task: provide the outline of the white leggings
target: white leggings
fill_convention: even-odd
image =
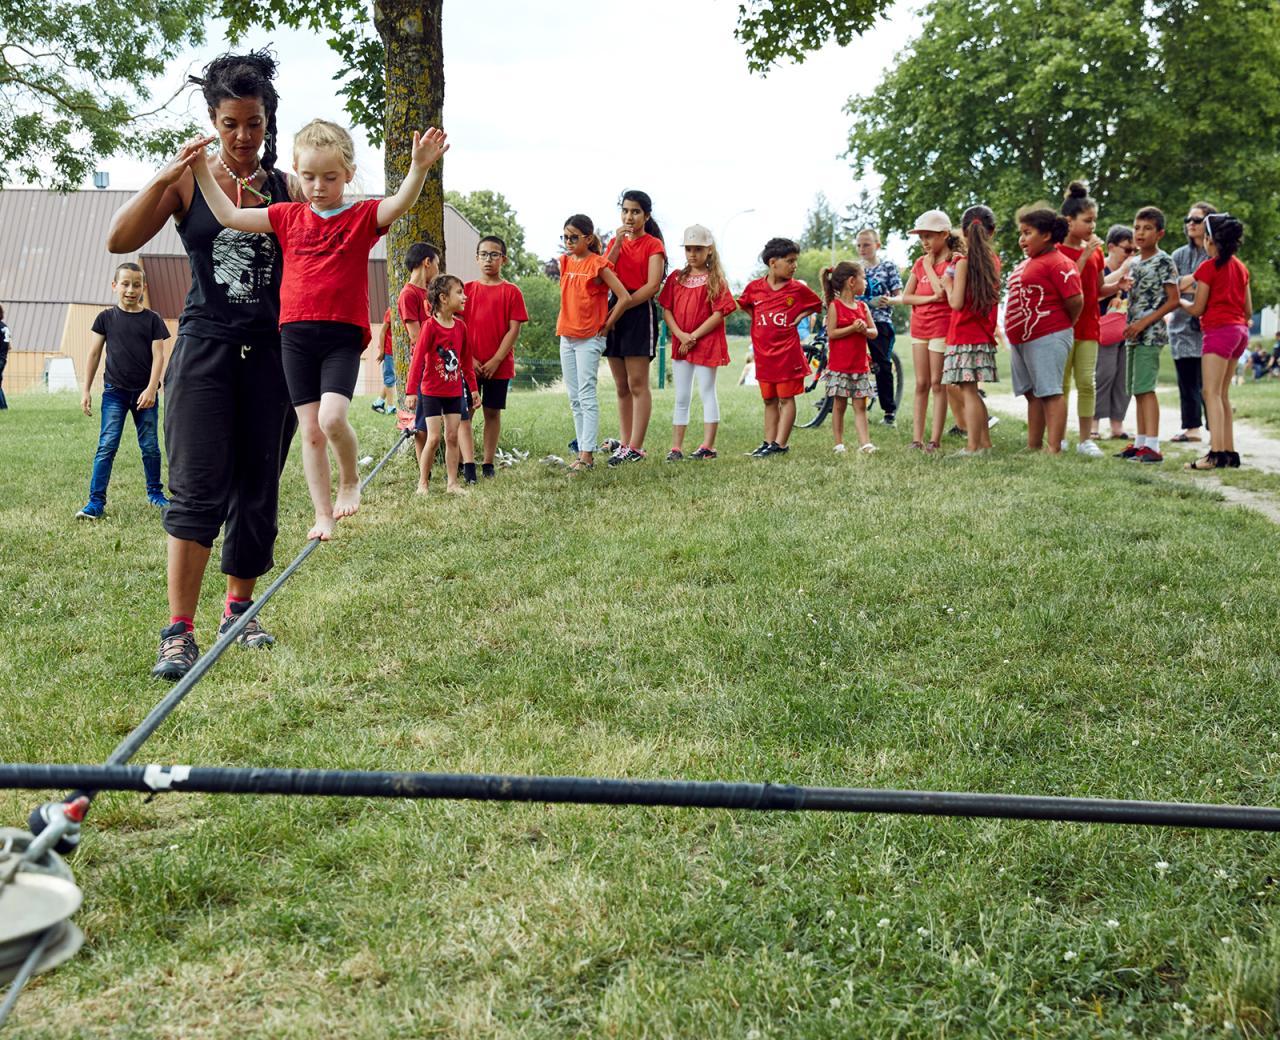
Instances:
[[[705,423],[719,423],[720,417],[716,387],[717,368],[674,359],[672,364],[675,389],[675,400],[673,414],[673,426],[687,426],[689,422],[694,377],[697,376],[699,394],[703,408],[703,419]]]

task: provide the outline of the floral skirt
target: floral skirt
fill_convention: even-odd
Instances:
[[[876,395],[872,386],[869,372],[857,373],[844,373],[829,371],[825,374],[827,385],[826,397],[858,398],[870,398]]]
[[[941,382],[945,385],[980,382],[987,383],[998,381],[995,346],[990,344],[978,344],[974,345],[947,345]]]

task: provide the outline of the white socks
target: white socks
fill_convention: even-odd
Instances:
[[[1158,453],[1159,451],[1159,437],[1154,437],[1138,435],[1135,439],[1138,448],[1146,447]]]

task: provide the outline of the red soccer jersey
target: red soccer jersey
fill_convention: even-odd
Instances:
[[[513,284],[505,281],[490,286],[478,280],[465,284],[464,290],[467,300],[466,308],[462,315],[466,318],[472,353],[476,363],[485,363],[494,356],[509,330],[511,320],[524,323],[529,320],[522,292]],[[514,345],[500,363],[492,378],[510,380],[515,374]]]
[[[305,321],[334,321],[363,327],[366,345],[371,337],[369,316],[368,253],[384,231],[377,226],[378,199],[355,203],[335,216],[325,218],[316,213],[309,203],[272,203],[266,210],[285,262],[281,290],[280,324]]]
[[[776,289],[772,288],[765,277],[748,283],[739,299],[739,305],[752,313],[751,336],[757,381],[776,383],[806,377],[808,368],[796,326],[797,320],[806,313],[821,310],[822,300],[803,282],[793,279]]]
[[[1083,298],[1083,308],[1074,328],[1074,338],[1083,341],[1098,341],[1100,336],[1099,279],[1105,264],[1101,249],[1094,249],[1080,274]],[[1060,244],[1056,249],[1075,264],[1084,250]]]
[[[383,318],[382,337],[383,350],[382,351],[383,355],[391,356],[393,352],[392,339],[392,325],[391,327],[392,314],[391,309],[387,308]]]
[[[829,341],[828,371],[845,374],[859,374],[870,371],[868,343],[865,334],[854,333]],[[865,302],[856,300],[852,308],[837,298],[834,302],[837,328],[847,327],[860,319],[873,328],[874,323]]]
[[[432,316],[424,324],[413,354],[406,386],[408,393],[437,397],[461,397],[464,377],[473,393],[477,390],[466,322],[455,316],[452,326],[447,328]]]
[[[1249,325],[1252,316],[1246,312],[1246,291],[1250,276],[1247,268],[1237,257],[1233,256],[1220,269],[1212,258],[1199,264],[1194,274],[1195,280],[1210,287],[1207,307],[1200,320],[1201,328],[1205,330],[1234,325]]]
[[[1081,280],[1074,263],[1052,247],[1045,252],[1025,260],[1016,267],[1009,280],[1005,322],[1006,332],[1011,343],[1017,345],[1059,331],[1072,328],[1073,324],[1064,307],[1064,300],[1082,293]]]
[[[996,341],[996,331],[998,320],[998,303],[992,306],[986,314],[976,312],[970,309],[967,302],[961,310],[952,310],[946,341],[948,345],[994,345]],[[994,259],[997,278],[1001,269],[999,257],[995,255]]]
[[[913,340],[928,340],[946,337],[951,319],[951,310],[947,299],[939,301],[911,306],[910,335]],[[911,272],[916,279],[915,294],[928,295],[934,291],[933,286],[926,273],[924,256],[916,259]],[[941,261],[932,268],[941,282],[949,261]]]
[[[727,285],[721,287],[721,292],[713,304],[708,295],[707,275],[693,276],[687,285],[680,282],[680,272],[672,272],[658,297],[658,304],[665,310],[671,311],[677,326],[686,333],[692,333],[714,313],[731,314],[737,306]],[[726,366],[730,361],[724,325],[722,321],[716,328],[702,337],[688,353],[682,357],[677,352],[678,342],[672,337],[671,358],[709,367]]]
[[[622,238],[619,254],[614,264],[615,272],[625,288],[630,292],[638,290],[648,282],[649,258],[655,255],[665,255],[665,246],[663,241],[652,235],[646,233],[634,238]]]

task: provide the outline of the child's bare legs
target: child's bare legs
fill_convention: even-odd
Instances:
[[[704,432],[703,445],[710,449],[714,449],[716,437],[718,432],[719,422],[704,422]]]
[[[961,425],[967,421],[965,399],[959,384],[946,384],[948,406],[954,419],[956,425]],[[945,354],[943,358],[945,363]]]
[[[465,490],[458,484],[460,445],[460,429],[462,425],[459,414],[451,413],[444,415],[446,474],[447,478],[446,491],[452,494],[466,494]]]
[[[912,346],[913,365],[915,376],[913,400],[913,441],[923,443],[925,427],[931,384],[929,352],[926,343],[913,341]]]
[[[356,435],[348,420],[350,398],[338,393],[325,392],[320,402],[318,418],[319,424],[333,450],[338,466],[338,488],[332,514],[336,520],[352,515],[358,511],[360,500],[359,475],[357,462],[358,448]]]
[[[1138,435],[1146,437],[1158,437],[1159,419],[1159,407],[1157,394],[1153,391],[1136,395]]]
[[[962,403],[962,411],[958,413],[963,419],[967,433],[967,451],[974,452],[991,449],[991,444],[988,427],[988,412],[975,381],[958,384]]]
[[[1025,395],[1028,410],[1027,419],[1027,445],[1029,450],[1038,451],[1042,449],[1045,429],[1045,412],[1043,404],[1043,399],[1037,398],[1030,392]]]
[[[1217,355],[1205,353],[1202,358],[1202,372],[1203,394],[1210,436],[1210,447],[1212,451],[1223,452],[1234,450],[1231,408],[1229,402],[1229,393],[1235,362]]]
[[[683,445],[687,429],[687,425],[673,425],[672,450],[683,452]]]
[[[940,444],[945,429],[948,407],[948,397],[947,388],[942,382],[945,354],[934,351],[928,351],[928,362],[931,388],[934,408],[931,441]]]
[[[848,398],[837,396],[832,399],[832,421],[834,440],[834,445],[838,447],[844,444],[844,421]]]
[[[420,477],[417,492],[421,494],[427,494],[431,472],[441,439],[443,428],[443,419],[439,415],[426,417],[427,431],[419,434],[423,439],[423,444],[419,455]]]
[[[652,397],[649,382],[649,373],[650,359],[646,356],[624,358],[625,370],[632,410],[630,436],[625,442],[634,450],[642,450],[651,416],[652,406]]]
[[[422,454],[428,436],[426,432],[421,430],[416,430],[414,434],[414,445],[415,457],[420,468],[422,463]]]
[[[460,421],[458,431],[458,442],[462,462],[474,464],[475,456],[474,434],[471,419],[474,415],[474,409],[466,421]]]
[[[779,399],[778,406],[777,436],[774,442],[783,447],[787,446],[794,424],[796,416],[796,405],[794,396]]]
[[[767,444],[776,442],[779,428],[779,400],[774,398],[764,400],[764,440]]]
[[[485,407],[483,411],[484,422],[483,435],[483,464],[492,465],[495,459],[499,438],[501,423],[501,410]]]
[[[867,398],[855,398],[853,402],[854,408],[854,422],[860,446],[867,446],[870,442],[867,415]]]
[[[1066,432],[1067,414],[1066,397],[1060,393],[1041,399],[1048,442],[1047,449],[1050,453],[1057,454],[1061,453],[1061,446]]]
[[[308,539],[330,540],[333,531],[334,516],[331,498],[331,471],[327,448],[327,439],[319,420],[321,401],[296,406],[303,454],[303,466],[315,514],[315,523],[307,534]]]
[[[622,444],[630,447],[631,441],[634,403],[631,396],[626,364],[626,359],[609,357],[608,362],[614,383],[617,397],[619,426],[619,438]]]

